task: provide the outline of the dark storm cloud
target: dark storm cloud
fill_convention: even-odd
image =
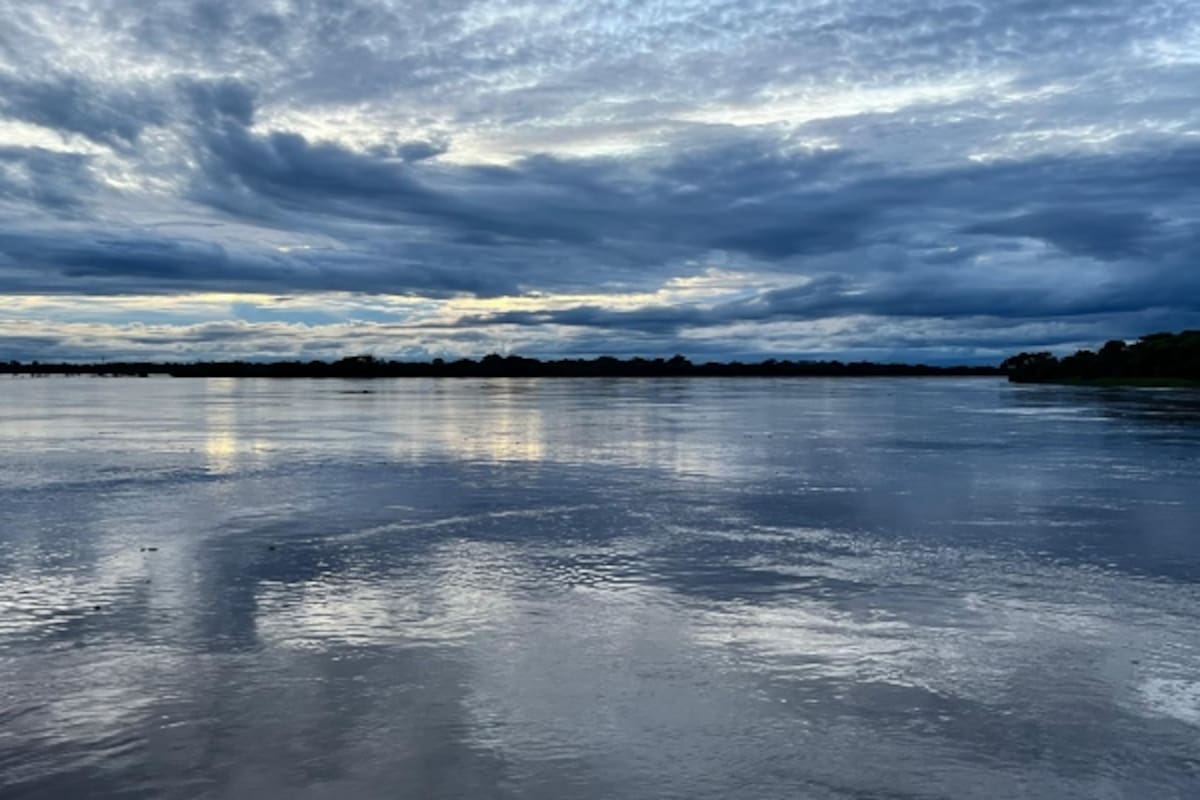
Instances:
[[[181,291],[260,292],[351,291],[405,293],[418,292],[434,298],[454,293],[495,294],[513,288],[484,274],[450,263],[431,270],[421,263],[385,259],[382,254],[357,252],[282,252],[233,250],[213,241],[156,235],[151,229],[117,233],[92,228],[35,232],[0,229],[0,271],[8,292],[35,293],[77,292],[79,283],[86,283],[89,293],[103,295]]]
[[[765,291],[744,299],[711,305],[675,304],[620,310],[589,305],[542,311],[514,311],[462,317],[454,324],[465,327],[492,324],[525,326],[564,326],[618,330],[658,334],[679,333],[692,329],[753,323],[813,320],[852,315],[892,318],[964,319],[981,317],[1012,320],[1063,319],[1135,313],[1155,309],[1172,310],[1182,318],[1200,313],[1200,273],[1182,266],[1120,277],[1098,285],[1081,287],[1069,285],[1058,287],[983,284],[966,276],[931,271],[878,274],[859,279],[840,273],[819,275],[803,285]]]
[[[614,201],[627,199],[600,185],[589,170],[547,169],[547,159],[532,159],[521,167],[422,167],[418,164],[434,154],[436,146],[422,140],[361,153],[330,142],[312,142],[302,135],[286,132],[256,134],[246,127],[251,111],[241,116],[224,115],[201,129],[197,136],[204,167],[192,189],[193,199],[230,213],[269,218],[290,214],[313,215],[315,223],[335,221],[434,226],[431,232],[455,241],[488,245],[511,239],[535,242],[589,243],[595,238],[586,218],[613,209]]]
[[[95,187],[89,167],[89,157],[80,154],[58,152],[36,147],[0,147],[0,199],[21,204],[30,204],[53,214],[75,216],[82,214],[86,200]]]
[[[368,153],[283,132],[257,134],[245,125],[254,116],[248,90],[229,84],[190,89],[200,109],[195,140],[201,170],[193,177],[191,196],[233,219],[256,219],[284,229],[323,231],[353,246],[299,255],[249,249],[235,256],[221,243],[180,239],[145,231],[105,236],[65,230],[40,238],[14,233],[0,237],[0,250],[13,265],[38,265],[41,291],[74,290],[82,279],[93,290],[109,291],[127,279],[126,291],[180,287],[284,292],[323,289],[497,293],[582,286],[606,268],[610,278],[653,283],[670,275],[670,260],[722,251],[739,253],[782,270],[815,270],[804,258],[832,254],[848,259],[838,269],[850,275],[878,270],[900,272],[888,294],[894,314],[955,313],[921,265],[959,269],[954,283],[971,284],[961,271],[982,269],[969,261],[983,238],[1042,240],[1064,256],[1130,263],[1129,270],[1152,280],[1155,297],[1187,277],[1165,268],[1197,252],[1194,207],[1200,203],[1200,148],[996,162],[922,171],[902,171],[845,154],[786,153],[769,142],[746,140],[663,160],[529,158],[505,167],[453,166],[406,160],[401,149]],[[834,294],[776,309],[809,316],[857,311],[888,313],[887,303],[869,303],[870,295]],[[1042,309],[1043,288],[1028,287],[1029,304],[1010,291],[995,311],[1003,316],[1011,305]],[[965,292],[961,312],[974,314],[995,295]],[[44,169],[47,187],[72,176]],[[722,166],[736,152],[737,170]]]
[[[65,134],[76,134],[92,141],[112,146],[127,147],[135,144],[142,131],[149,125],[162,124],[166,118],[165,109],[140,91],[100,85],[78,76],[59,75],[26,81],[12,75],[0,74],[0,115],[49,128]]]
[[[255,111],[255,94],[252,88],[233,79],[224,79],[215,81],[185,81],[180,83],[179,88],[189,101],[192,109],[202,123],[209,126],[230,123],[242,126],[251,125]]]
[[[302,213],[318,219],[422,225],[424,234],[450,241],[491,246],[514,240],[588,247],[598,254],[621,248],[639,250],[647,270],[676,252],[736,251],[769,262],[786,262],[797,256],[865,250],[870,245],[908,240],[923,227],[952,226],[945,236],[970,246],[977,235],[1040,239],[1067,254],[1113,261],[1136,256],[1156,262],[1191,244],[1172,231],[1172,222],[1189,222],[1200,195],[1200,148],[1081,157],[1055,157],[906,172],[848,157],[784,153],[762,142],[739,142],[737,170],[720,168],[731,146],[696,152],[662,163],[610,159],[566,160],[542,156],[504,167],[413,166],[391,154],[365,154],[291,134],[254,135],[239,125],[227,125],[203,138],[210,157],[197,197],[219,208]],[[541,258],[558,256],[551,248]]]
[[[1104,259],[1114,259],[1145,254],[1154,239],[1160,235],[1160,226],[1152,216],[1138,211],[1120,211],[1116,212],[1051,208],[1003,219],[975,224],[967,228],[967,232],[1000,236],[1037,238],[1050,243],[1064,251]]]
[[[756,300],[721,308],[723,314],[736,319],[743,313],[752,318],[805,318],[852,314],[894,317],[922,317],[951,318],[984,316],[1020,319],[1117,314],[1164,306],[1192,311],[1200,309],[1200,295],[1189,294],[1181,298],[1174,295],[1181,287],[1200,288],[1200,281],[1188,275],[1174,284],[1162,285],[1153,280],[1127,279],[1084,289],[1066,287],[1056,290],[1039,287],[982,285],[933,273],[924,281],[906,276],[871,285],[857,284],[843,276],[827,276],[808,285],[768,292]]]
[[[1006,215],[963,224],[964,233],[1039,238],[1068,253],[1110,259],[1140,254],[1153,258],[1162,232],[1159,221],[1143,211],[1147,204],[1174,203],[1184,196],[1195,198],[1200,169],[1200,148],[1179,148],[1165,152],[1005,161],[923,172],[903,171],[842,153],[789,153],[774,142],[746,137],[690,150],[664,161],[530,157],[506,167],[425,166],[405,154],[419,143],[365,153],[287,132],[256,134],[246,127],[253,113],[245,90],[226,89],[238,97],[238,113],[209,123],[198,133],[206,165],[193,190],[196,199],[233,213],[306,212],[323,219],[425,225],[430,233],[458,242],[494,245],[510,240],[593,246],[603,252],[603,243],[627,242],[646,248],[648,264],[664,256],[669,246],[702,250],[734,250],[769,262],[809,254],[847,251],[895,238],[884,217],[920,224],[922,215]]]

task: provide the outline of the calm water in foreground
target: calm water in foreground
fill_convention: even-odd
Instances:
[[[1200,392],[1015,387],[998,380],[379,381],[374,383],[0,378],[0,797],[15,798],[1122,798],[1200,798]]]

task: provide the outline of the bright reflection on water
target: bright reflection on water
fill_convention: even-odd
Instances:
[[[996,380],[810,380],[289,382],[6,378],[0,393],[0,797],[811,798],[1197,798],[1200,787],[1200,394],[1012,386]]]

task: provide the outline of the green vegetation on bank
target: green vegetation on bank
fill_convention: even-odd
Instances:
[[[1142,337],[1132,344],[1119,340],[1108,341],[1099,351],[1082,350],[1060,359],[1047,352],[1024,352],[1005,360],[1001,366],[1011,381],[1025,383],[1047,382],[1113,386],[1164,386],[1187,387],[1200,386],[1200,329],[1176,333],[1156,333]]]

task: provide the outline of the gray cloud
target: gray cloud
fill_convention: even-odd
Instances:
[[[1067,252],[1104,259],[1116,259],[1147,254],[1152,241],[1161,236],[1161,227],[1149,214],[1137,211],[1106,212],[1102,211],[1050,208],[1002,219],[974,224],[965,230],[970,233],[1042,239]]]
[[[0,1],[0,224],[0,292],[96,296],[204,292],[406,294],[430,298],[572,292],[594,299],[544,310],[465,315],[438,335],[454,337],[472,330],[551,331],[591,345],[632,336],[649,348],[758,324],[772,349],[771,326],[858,317],[908,324],[913,321],[1034,325],[1095,319],[1189,320],[1196,309],[1200,208],[1200,149],[1186,133],[1198,124],[1195,8],[1183,0],[1035,3],[1028,0],[830,2],[806,8],[763,2],[636,4],[294,0],[265,9],[222,0],[170,0],[134,11],[114,0],[30,5]],[[716,267],[749,277],[745,291],[620,307],[594,297],[615,291],[653,291]],[[259,325],[273,319],[242,308]]]
[[[242,124],[246,112],[233,119],[223,117],[200,134],[203,165],[191,187],[192,198],[231,219],[251,220],[286,229],[325,231],[345,244],[338,248],[284,253],[140,230],[104,233],[75,228],[36,233],[0,232],[0,250],[15,269],[0,270],[0,279],[31,290],[25,270],[38,267],[37,291],[163,291],[175,288],[280,292],[323,290],[494,294],[584,287],[600,278],[655,283],[673,275],[673,260],[732,251],[779,270],[818,276],[830,268],[811,257],[837,255],[840,271],[818,285],[845,287],[843,292],[805,293],[807,301],[773,305],[770,316],[857,313],[949,315],[1055,313],[1090,307],[1099,287],[1071,288],[1069,280],[1058,280],[1051,307],[1043,284],[999,291],[971,287],[983,238],[1044,240],[1059,256],[1128,264],[1116,303],[1183,302],[1191,274],[1179,266],[1198,251],[1185,211],[1200,198],[1196,151],[1049,158],[900,173],[867,161],[760,150],[757,163],[743,151],[741,173],[705,173],[694,166],[704,151],[663,163],[615,159],[565,160],[542,156],[501,168],[411,164],[396,153],[364,154],[290,133],[254,134]],[[892,271],[886,293],[864,293],[848,276]],[[76,178],[66,167],[40,173],[50,198],[68,195],[53,185]],[[946,276],[929,268],[951,269],[959,294],[946,294]],[[840,183],[825,176],[842,168]],[[1119,210],[1133,201],[1140,210]]]
[[[89,167],[89,158],[79,154],[57,152],[35,147],[0,146],[0,199],[23,205],[27,204],[52,214],[76,216],[85,213],[84,207],[95,186]]]
[[[113,146],[132,146],[146,126],[164,123],[165,110],[156,102],[148,100],[139,90],[99,85],[82,76],[60,75],[26,80],[10,75],[0,74],[0,115],[46,127],[67,134],[76,134],[96,142]]]

